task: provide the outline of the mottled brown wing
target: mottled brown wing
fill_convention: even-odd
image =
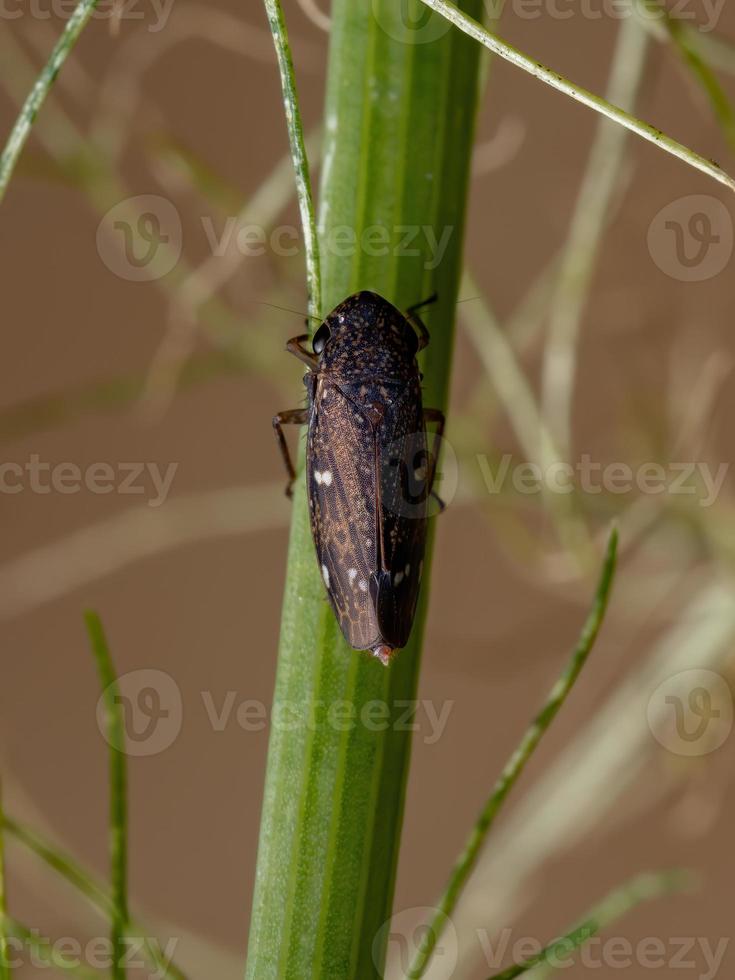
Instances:
[[[378,446],[380,482],[380,510],[382,569],[373,582],[373,600],[382,637],[391,647],[402,648],[409,638],[418,600],[425,548],[427,521],[429,463],[419,380],[417,376],[407,385],[401,385],[399,396],[387,400],[387,410],[379,432]]]
[[[374,439],[369,421],[356,405],[333,383],[320,378],[314,393],[309,426],[307,460],[307,484],[312,532],[319,564],[330,601],[345,638],[354,649],[371,649],[380,639],[378,623],[370,593],[370,580],[376,568],[376,539],[377,519]]]

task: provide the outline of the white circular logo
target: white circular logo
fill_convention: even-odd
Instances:
[[[162,278],[172,271],[178,262],[182,252],[182,228],[180,216],[172,203],[165,198],[155,195],[142,195],[119,202],[104,215],[98,227],[96,238],[98,253],[109,270],[119,277],[129,281],[152,281]]]
[[[388,5],[382,0],[373,0],[372,4],[373,14],[379,25],[386,34],[394,40],[404,44],[421,44],[433,42],[447,34],[452,28],[452,24],[445,18],[415,0],[393,0]]]
[[[659,211],[650,223],[647,236],[649,253],[660,270],[671,278],[685,282],[697,282],[710,279],[722,272],[731,258],[733,247],[733,225],[730,213],[721,200],[708,195],[690,195],[671,202]]]
[[[719,673],[703,669],[691,669],[677,673],[659,685],[649,699],[647,710],[648,724],[656,740],[669,751],[680,756],[701,756],[713,752],[724,744],[732,730],[733,722],[733,698],[729,685]]]
[[[172,677],[163,671],[152,669],[141,669],[121,675],[118,680],[117,702],[121,708],[125,733],[125,754],[136,757],[149,756],[161,753],[171,746],[181,730],[183,717],[183,707],[180,689]],[[108,741],[105,693],[98,700],[96,713],[98,726],[104,737]]]
[[[383,954],[389,972],[399,971],[398,975],[406,977],[418,949],[426,939],[437,910],[430,907],[414,907],[393,914],[379,929],[373,942],[373,960],[377,970],[383,970]],[[456,930],[450,919],[444,913],[439,913],[438,926],[439,930],[432,956],[432,979],[437,980],[451,980],[458,960],[458,943]]]

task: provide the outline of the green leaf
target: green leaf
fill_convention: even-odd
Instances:
[[[450,918],[465,884],[476,862],[482,847],[508,795],[524,771],[529,760],[571,691],[592,650],[602,624],[607,607],[613,582],[617,557],[618,533],[614,528],[609,538],[604,562],[591,608],[572,653],[561,675],[552,688],[545,703],[525,732],[518,746],[509,759],[482,809],[451,874],[445,891],[438,903],[429,926],[425,931],[413,962],[407,975],[410,980],[417,980],[424,975],[433,951],[445,925]]]
[[[10,976],[10,971],[7,940],[8,940],[9,925],[7,903],[4,840],[4,813],[2,791],[2,781],[0,778],[0,980],[7,980]]]
[[[59,72],[93,13],[99,0],[80,0],[64,29],[48,60],[26,100],[10,134],[0,160],[0,203],[4,195],[16,164],[28,137],[33,124]]]
[[[296,485],[247,971],[250,980],[301,980],[308,976],[368,979],[382,975],[384,942],[379,931],[391,911],[411,736],[399,723],[406,700],[414,699],[429,582],[425,572],[423,601],[410,643],[387,669],[368,655],[347,648],[324,595],[311,540],[303,480]],[[423,361],[426,405],[443,408],[448,386],[481,49],[414,1],[404,5],[388,0],[336,0],[333,4],[319,225],[324,310],[360,289],[373,289],[404,309],[438,291],[439,301],[426,318],[433,337]],[[483,0],[465,0],[464,10],[480,17]],[[415,33],[401,22],[402,13],[424,29]]]
[[[124,965],[126,952],[125,937],[129,922],[127,891],[127,773],[125,750],[125,732],[121,700],[115,672],[102,624],[96,613],[90,611],[84,615],[91,646],[97,665],[105,707],[106,735],[109,747],[111,902],[112,900],[111,937],[114,961],[111,975],[117,980],[125,980],[126,972]]]
[[[588,91],[526,55],[487,30],[448,0],[420,0],[429,8],[440,13],[459,29],[494,53],[571,98],[605,116],[728,187],[735,191],[735,180],[714,162],[708,160],[654,127],[642,121],[602,98]]]
[[[536,967],[540,968],[533,975],[536,980],[559,968],[567,968],[570,964],[569,957],[572,952],[585,944],[594,936],[615,922],[644,901],[650,901],[683,889],[691,884],[691,877],[687,873],[675,870],[666,872],[639,874],[622,886],[611,892],[589,911],[582,921],[564,936],[547,946],[538,954],[525,962],[514,965],[495,975],[490,980],[511,980]]]

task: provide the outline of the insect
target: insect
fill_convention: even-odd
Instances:
[[[411,307],[405,315],[375,292],[363,291],[346,298],[324,319],[313,337],[312,350],[306,349],[307,333],[291,340],[286,348],[310,368],[304,378],[309,407],[279,413],[272,421],[290,479],[288,495],[296,477],[283,430],[284,424],[308,424],[306,474],[311,528],[320,570],[334,612],[346,640],[355,650],[370,650],[385,666],[409,638],[418,602],[437,452],[446,419],[440,409],[422,408],[421,379],[415,354],[429,343],[429,332],[416,312],[437,297]],[[432,447],[428,450],[426,425],[436,424]]]

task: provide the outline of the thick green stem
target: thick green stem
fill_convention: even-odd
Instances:
[[[384,944],[380,927],[390,915],[411,737],[401,719],[415,694],[428,581],[424,575],[424,600],[409,644],[388,669],[366,654],[348,649],[326,601],[311,539],[302,479],[296,486],[247,972],[251,980],[320,978],[365,980],[382,975]],[[388,0],[334,0],[329,68],[324,161],[319,227],[325,311],[359,288],[376,290],[403,309],[437,291],[440,299],[427,317],[433,338],[423,362],[426,405],[443,407],[447,392],[478,81],[479,47],[413,1],[407,5]],[[481,16],[482,0],[466,0],[463,6],[470,15]]]

